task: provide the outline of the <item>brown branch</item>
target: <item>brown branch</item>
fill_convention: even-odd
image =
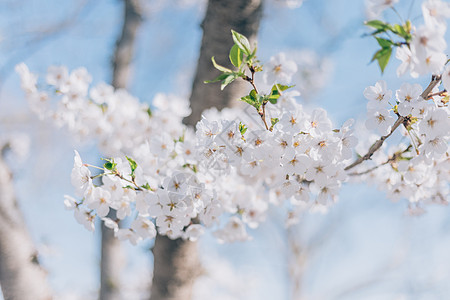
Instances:
[[[405,117],[399,115],[398,118],[392,127],[390,133],[382,137],[373,144],[365,155],[360,157],[351,164],[343,170],[348,170],[360,164],[365,160],[369,160],[372,156],[382,145],[387,138],[391,136],[394,131],[405,121]],[[441,80],[441,75],[433,75],[430,83],[427,87],[423,92],[420,97],[427,100],[429,94],[437,84],[439,84]]]
[[[394,153],[389,159],[382,163],[373,167],[368,169],[368,170],[361,172],[354,172],[347,175],[353,176],[356,176],[363,175],[367,174],[379,168],[380,167],[392,162],[397,161],[401,156],[403,154],[409,151],[412,147],[411,143],[405,150]]]
[[[258,93],[258,91],[254,81],[254,78],[255,70],[253,66],[249,66],[252,76],[250,77],[247,76],[243,77],[243,79],[251,84],[257,95]],[[263,102],[262,105],[261,109],[257,111],[261,118],[265,126],[266,130],[270,130],[266,122],[265,111],[265,106],[267,103],[268,102]]]

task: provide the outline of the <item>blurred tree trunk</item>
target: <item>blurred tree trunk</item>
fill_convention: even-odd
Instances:
[[[222,92],[218,84],[203,84],[205,80],[213,79],[219,75],[218,71],[213,68],[210,57],[215,56],[217,62],[222,65],[231,67],[228,56],[233,43],[231,33],[232,29],[247,36],[251,42],[255,41],[262,13],[262,0],[209,0],[205,17],[202,25],[203,35],[197,69],[190,99],[192,114],[184,120],[185,124],[193,126],[200,120],[202,111],[211,107],[223,108],[229,106],[249,90],[244,82],[235,81]],[[191,300],[193,284],[202,271],[197,252],[197,243],[183,240],[171,240],[167,237],[158,235],[153,249],[154,261],[153,281],[151,292],[151,300]]]
[[[116,89],[123,88],[127,88],[131,73],[131,62],[133,57],[137,31],[139,29],[142,19],[141,7],[138,0],[123,0],[124,18],[121,35],[117,41],[114,56],[112,62],[113,71],[112,84]],[[120,241],[114,237],[114,232],[105,226],[102,221],[101,258],[101,270],[100,275],[101,279],[99,300],[118,300],[123,299],[121,291],[121,277],[124,265],[124,256]],[[108,217],[116,219],[116,212],[112,209]]]
[[[50,289],[47,280],[47,275],[40,265],[37,258],[38,253],[28,232],[23,215],[22,215],[15,197],[13,180],[13,176],[11,172],[3,159],[3,155],[6,149],[1,149],[0,162],[0,283],[5,300],[47,300],[52,298]]]
[[[193,126],[201,119],[201,113],[208,108],[215,107],[220,110],[225,107],[237,105],[238,101],[236,100],[245,95],[250,89],[247,82],[237,80],[227,87],[221,92],[218,84],[204,84],[204,80],[210,80],[215,78],[221,73],[214,68],[211,62],[211,57],[214,56],[217,63],[230,68],[234,68],[229,61],[229,52],[233,44],[231,33],[232,29],[248,37],[252,45],[256,39],[262,12],[262,0],[209,0],[206,14],[203,22],[201,26],[203,30],[203,35],[199,58],[190,99],[192,114],[184,120],[186,124]]]

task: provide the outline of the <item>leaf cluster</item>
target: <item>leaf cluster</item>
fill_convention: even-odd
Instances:
[[[240,100],[245,102],[254,107],[259,111],[263,105],[265,105],[269,102],[273,104],[277,103],[278,99],[282,94],[282,92],[294,86],[290,86],[278,84],[274,84],[271,89],[271,92],[267,95],[262,95],[258,94],[256,90],[254,89],[250,91],[249,95],[242,97]]]
[[[249,40],[243,35],[231,29],[234,44],[229,53],[229,59],[233,66],[237,68],[237,70],[232,70],[220,65],[215,61],[214,57],[211,58],[213,65],[216,69],[222,72],[218,77],[212,80],[205,81],[204,83],[221,82],[221,91],[228,85],[236,79],[241,78],[245,79],[247,76],[245,73],[245,68],[246,66],[251,69],[253,68],[254,71],[260,71],[263,69],[258,66],[253,66],[256,62],[256,53],[257,49],[256,46],[252,49]]]
[[[403,25],[399,24],[391,24],[384,22],[380,20],[372,20],[364,23],[365,25],[375,29],[376,30],[369,34],[375,38],[381,48],[375,52],[372,58],[371,62],[377,60],[379,66],[382,73],[383,73],[390,59],[394,47],[399,47],[405,45],[409,46],[412,39],[411,28],[411,24],[408,19]],[[392,34],[398,38],[400,38],[400,41],[395,41],[391,36]]]

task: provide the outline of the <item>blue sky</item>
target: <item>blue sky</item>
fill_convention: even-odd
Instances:
[[[308,215],[293,232],[302,245],[315,245],[308,257],[302,290],[309,299],[439,299],[450,292],[446,283],[450,278],[449,257],[449,207],[433,207],[422,217],[405,217],[406,202],[392,203],[373,187],[361,184],[344,186],[339,202],[325,215]],[[4,126],[0,131],[23,130],[32,134],[32,154],[26,164],[15,166],[19,199],[36,243],[48,245],[53,250],[42,259],[49,272],[51,283],[56,291],[73,289],[94,292],[97,287],[99,257],[97,236],[85,231],[62,205],[63,195],[73,193],[69,180],[74,148],[78,149],[86,161],[96,162],[98,155],[92,143],[81,146],[48,124],[30,120]],[[280,51],[308,48],[332,59],[335,70],[326,85],[307,105],[325,107],[337,127],[349,118],[364,118],[366,103],[362,95],[362,90],[382,77],[377,65],[368,63],[376,48],[376,41],[363,37],[363,1],[325,0],[306,0],[301,8],[293,10],[270,5],[266,7],[259,35],[260,57],[263,61]],[[72,15],[82,1],[23,0],[0,3],[0,67],[9,61],[25,61],[33,72],[44,74],[49,65],[62,64],[71,68],[86,66],[96,82],[111,80],[110,62],[114,44],[121,26],[120,0],[92,0],[71,26],[42,43],[28,43],[29,33],[60,22]],[[201,36],[200,24],[203,12],[198,6],[176,7],[169,1],[159,9],[147,15],[139,35],[131,93],[149,103],[157,92],[173,93],[188,96],[196,63]],[[274,212],[271,220],[253,232],[255,240],[243,244],[217,245],[208,235],[202,243],[201,252],[204,257],[218,257],[229,260],[238,272],[251,274],[257,281],[256,288],[242,299],[289,299],[289,293],[286,230],[281,227],[280,212]],[[26,112],[26,105],[19,87],[19,77],[10,71],[8,77],[1,77],[0,117]],[[143,247],[127,247],[131,271],[150,267],[150,259]],[[396,61],[388,66],[383,78],[392,90],[398,88],[401,81],[395,75]],[[403,1],[399,8],[401,14],[407,15],[410,1]],[[387,13],[388,18],[395,19],[394,13]],[[417,80],[425,85],[427,77]],[[420,13],[416,4],[415,13]]]

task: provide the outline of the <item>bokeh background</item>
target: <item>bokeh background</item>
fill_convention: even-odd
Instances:
[[[263,225],[250,232],[254,237],[250,242],[219,245],[209,233],[200,242],[200,255],[207,271],[195,286],[195,299],[448,299],[450,292],[450,228],[449,207],[431,205],[422,216],[408,216],[406,201],[391,202],[377,188],[367,183],[344,185],[339,200],[326,214],[312,213],[304,215],[299,224],[288,229],[284,225],[284,214],[275,208]],[[42,263],[48,272],[51,285],[60,299],[96,299],[99,286],[100,243],[98,234],[86,231],[63,206],[63,194],[73,194],[70,179],[74,149],[78,150],[85,161],[96,162],[100,156],[94,142],[78,143],[64,129],[56,129],[50,122],[38,120],[28,109],[14,66],[23,60],[33,72],[43,76],[50,65],[66,65],[70,70],[84,65],[93,76],[93,83],[110,82],[112,53],[122,25],[122,0],[1,0],[0,5],[0,136],[15,135],[30,140],[28,156],[9,158],[14,173],[17,195],[29,229],[38,247]],[[377,47],[376,40],[364,36],[365,5],[363,0],[305,0],[298,8],[288,8],[283,1],[266,0],[258,38],[259,57],[263,63],[279,52],[301,55],[311,64],[309,73],[305,71],[304,84],[309,87],[300,99],[304,107],[324,107],[337,128],[348,118],[364,120],[366,103],[362,93],[364,88],[383,78],[392,90],[399,88],[402,81],[418,82],[425,86],[430,78],[396,78],[395,71],[398,64],[394,58],[382,76],[376,63],[368,64]],[[161,92],[189,97],[202,35],[200,27],[205,11],[206,0],[144,0],[145,20],[139,32],[130,91],[142,101],[151,104],[154,95]],[[134,247],[124,242],[127,255],[123,281],[127,299],[144,299],[151,281],[152,265],[151,242]],[[397,7],[401,16],[421,23],[420,1],[401,1]],[[397,21],[399,16],[388,10],[384,18]],[[312,73],[314,80],[307,84]]]

